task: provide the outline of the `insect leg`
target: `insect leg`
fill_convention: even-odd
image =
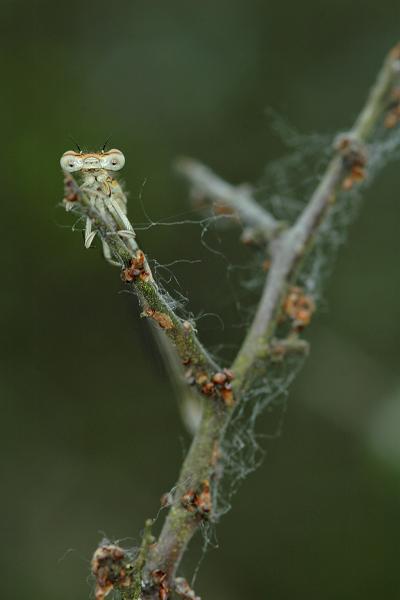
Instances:
[[[135,237],[135,233],[132,226],[125,213],[122,209],[117,199],[114,199],[112,195],[108,200],[109,208],[110,212],[112,212],[118,223],[121,227],[121,233],[123,237]]]
[[[86,219],[85,233],[84,236],[84,242],[85,248],[90,248],[91,245],[96,234],[96,231],[92,231],[92,224],[91,220],[88,216]],[[94,206],[95,202],[92,198],[89,202]]]
[[[102,247],[103,255],[106,261],[110,264],[114,266],[121,266],[119,262],[115,261],[112,256],[112,253],[109,246],[106,241],[102,238]],[[96,202],[96,207],[103,217],[106,213],[105,202],[104,197],[98,196]]]
[[[121,264],[112,258],[112,254],[108,245],[103,239],[102,242],[103,255],[105,259],[109,263],[114,266],[122,267],[121,266]]]
[[[126,215],[126,213],[118,200],[118,197],[116,197],[112,194],[105,202],[107,208],[121,229],[118,230],[117,233],[121,238],[126,239],[127,244],[133,252],[136,252],[137,246],[135,239],[136,235],[131,224]]]

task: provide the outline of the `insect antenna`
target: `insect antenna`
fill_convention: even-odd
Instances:
[[[101,149],[101,153],[104,153],[107,145],[108,145],[109,142],[113,134],[110,134],[103,145]]]
[[[74,144],[77,148],[79,153],[82,154],[83,152],[83,151],[75,139],[72,135],[67,136],[72,140]]]

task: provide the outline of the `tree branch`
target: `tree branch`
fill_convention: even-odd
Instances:
[[[290,286],[294,284],[297,273],[332,205],[340,188],[348,189],[363,177],[366,158],[363,145],[370,136],[385,110],[388,96],[399,74],[400,50],[399,44],[389,55],[362,111],[350,133],[339,138],[334,149],[334,155],[308,204],[292,228],[282,231],[278,222],[254,202],[249,194],[222,181],[206,168],[194,162],[181,163],[180,169],[201,192],[213,200],[219,200],[233,208],[240,216],[243,222],[258,229],[270,246],[272,262],[257,311],[248,333],[232,365],[235,378],[231,386],[232,373],[218,367],[201,344],[192,325],[178,316],[171,307],[155,282],[144,254],[133,239],[122,239],[118,233],[120,225],[111,213],[100,214],[70,176],[66,176],[67,201],[74,212],[91,219],[93,228],[98,231],[109,246],[115,259],[121,264],[123,280],[131,284],[137,294],[144,314],[157,322],[174,344],[182,363],[190,370],[189,374],[204,401],[202,419],[182,468],[176,487],[170,501],[170,509],[157,542],[146,550],[147,559],[142,567],[144,580],[143,598],[167,598],[174,584],[175,573],[189,541],[202,522],[212,518],[216,498],[217,468],[220,452],[219,448],[235,405],[240,403],[242,393],[251,378],[257,362],[276,349],[277,342],[283,348],[296,352],[306,352],[306,346],[295,339],[278,342],[274,339],[280,313]],[[136,589],[131,593],[126,589],[124,595],[133,599]],[[292,304],[297,301],[300,294],[296,291]],[[308,314],[313,311],[308,301]]]
[[[240,403],[240,394],[249,379],[258,359],[273,342],[279,311],[288,288],[293,280],[299,263],[311,249],[312,242],[335,198],[336,191],[346,181],[346,177],[355,177],[365,160],[362,146],[373,130],[385,109],[385,102],[398,75],[397,65],[400,55],[400,44],[389,55],[361,114],[350,134],[342,137],[337,141],[335,153],[310,201],[294,225],[272,242],[272,263],[254,320],[232,366],[235,377],[233,384],[236,401]],[[199,484],[204,479],[209,480],[216,466],[214,458],[233,410],[220,411],[216,405],[206,404],[201,424],[183,466],[177,488],[178,492],[147,567],[149,575],[154,570],[160,569],[167,573],[169,580],[173,577],[187,544],[201,521],[199,516],[187,511],[181,500],[181,495],[184,490]],[[223,195],[223,201],[229,204],[229,192],[233,193],[235,207],[240,204],[237,191],[217,178],[207,169],[192,163],[187,163],[181,171],[206,194],[219,198]],[[271,226],[271,219],[266,219],[265,239],[271,239],[271,233],[277,230]]]
[[[389,54],[363,108],[350,133],[339,137],[335,145],[335,154],[328,166],[325,173],[307,205],[293,226],[282,234],[274,243],[272,250],[272,263],[254,320],[232,367],[236,377],[236,389],[245,382],[262,348],[268,344],[275,332],[278,314],[284,297],[290,284],[294,280],[297,268],[311,248],[313,240],[330,208],[336,199],[336,194],[340,186],[347,188],[352,181],[352,172],[356,170],[355,180],[359,179],[366,160],[363,145],[372,133],[386,109],[389,95],[399,77],[400,51],[399,43]]]
[[[172,309],[166,297],[161,291],[154,279],[146,257],[131,234],[126,240],[117,233],[121,228],[115,217],[105,212],[100,212],[90,201],[85,192],[83,192],[70,174],[64,173],[68,209],[82,217],[90,217],[93,230],[97,231],[106,242],[110,249],[115,259],[121,266],[122,270],[121,277],[136,293],[143,311],[142,316],[150,318],[163,330],[175,347],[182,364],[191,367],[191,382],[201,391],[205,383],[210,380],[213,375],[221,370],[199,341],[194,326],[188,321],[180,318],[178,314]]]
[[[276,237],[285,225],[277,220],[254,200],[247,186],[234,186],[226,182],[216,175],[207,167],[192,159],[184,158],[176,162],[176,171],[190,181],[194,193],[199,194],[215,203],[232,210],[239,218],[242,223],[247,229],[247,234],[255,241],[268,242]]]

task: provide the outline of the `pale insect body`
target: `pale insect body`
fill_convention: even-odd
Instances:
[[[112,149],[106,152],[88,153],[69,151],[65,152],[59,161],[63,170],[70,173],[80,173],[82,180],[79,188],[88,195],[91,203],[101,214],[107,211],[113,216],[119,227],[118,235],[132,241],[135,235],[132,227],[127,217],[127,200],[118,182],[111,176],[112,172],[122,169],[125,163],[124,155],[118,149]],[[85,248],[90,247],[96,234],[92,229],[91,220],[87,217],[85,231]],[[102,240],[104,257],[112,264],[119,264],[114,261],[109,247],[105,240]],[[73,204],[66,199],[65,203],[67,211],[71,209]]]

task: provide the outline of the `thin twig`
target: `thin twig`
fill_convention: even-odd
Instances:
[[[148,519],[145,524],[145,528],[143,534],[141,546],[137,557],[133,566],[134,582],[130,594],[133,600],[140,600],[142,596],[142,590],[143,572],[150,548],[154,541],[152,533],[153,519]]]
[[[65,185],[68,190],[68,196],[76,199],[70,203],[69,209],[80,216],[91,218],[93,230],[97,231],[107,243],[116,261],[120,263],[122,270],[122,278],[127,284],[132,286],[138,297],[142,310],[142,316],[152,318],[156,325],[163,329],[175,347],[182,363],[191,367],[194,384],[200,389],[204,383],[197,383],[200,377],[206,374],[208,379],[221,370],[198,339],[194,326],[188,321],[183,319],[175,312],[155,281],[146,257],[137,244],[135,238],[130,236],[127,240],[118,235],[119,225],[111,215],[106,213],[100,213],[90,202],[85,193],[81,191],[77,183],[70,174],[65,173]]]
[[[226,182],[215,174],[207,167],[192,159],[183,158],[176,162],[176,171],[189,180],[191,184],[193,192],[202,196],[233,211],[240,219],[243,225],[252,232],[254,240],[260,239],[265,243],[276,237],[280,231],[284,228],[284,224],[278,221],[254,200],[247,186],[234,186]]]

